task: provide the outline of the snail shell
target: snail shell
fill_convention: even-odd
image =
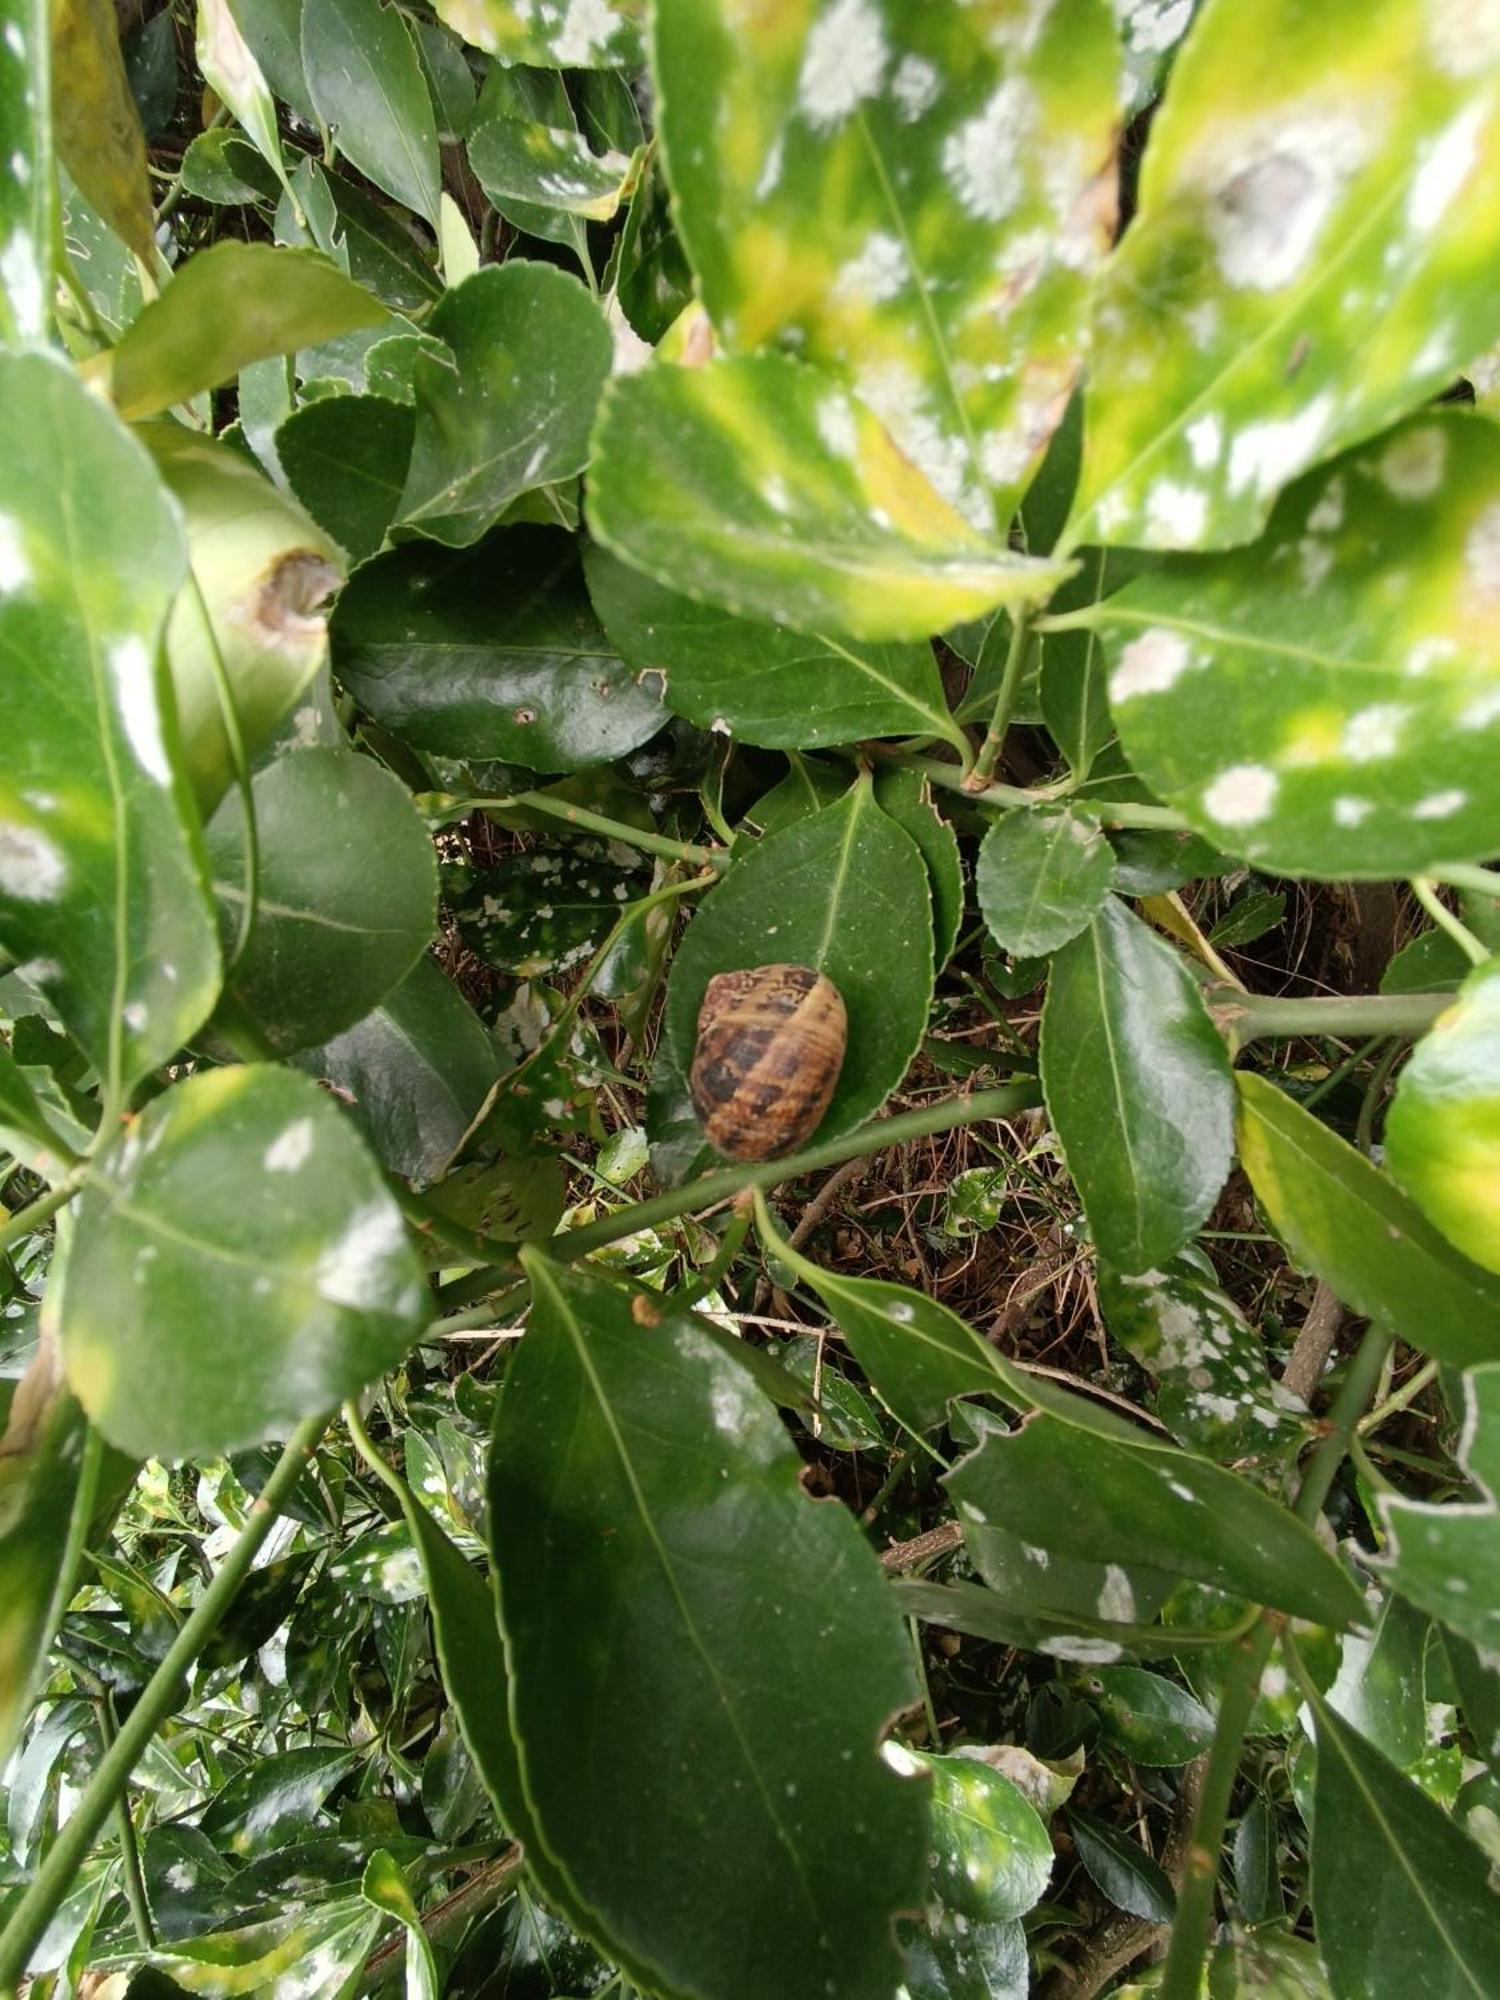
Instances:
[[[712,1146],[730,1158],[752,1162],[772,1159],[794,1151],[811,1136],[823,1119],[843,1065],[847,1040],[847,1012],[837,988],[825,975],[803,965],[775,964],[715,975],[708,985],[699,1015],[697,1043],[689,1077],[692,1103]]]

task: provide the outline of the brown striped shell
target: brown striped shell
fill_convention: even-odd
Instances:
[[[716,975],[709,983],[699,1014],[697,1042],[690,1073],[691,1100],[710,1142],[718,1152],[736,1160],[763,1161],[793,1152],[812,1136],[825,1115],[843,1064],[847,1039],[847,1012],[838,990],[826,976],[806,966],[774,964]]]

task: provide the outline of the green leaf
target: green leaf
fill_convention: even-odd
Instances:
[[[906,1971],[901,1990],[912,2000],[1026,2000],[1030,1990],[1029,1967],[1025,1930],[1019,1921],[996,1924],[974,1924],[940,1915],[922,1931],[907,1923],[900,1927]]]
[[[158,648],[166,612],[186,566],[178,520],[144,451],[58,361],[38,355],[0,358],[0,656],[4,662],[7,729],[0,761],[0,943],[22,963],[94,1063],[116,1105],[139,1079],[174,1053],[210,1012],[219,989],[218,952],[182,783],[175,773]]]
[[[1058,566],[1017,556],[967,525],[901,452],[876,417],[830,374],[774,353],[689,368],[659,364],[612,381],[601,406],[588,501],[590,530],[614,553],[676,591],[722,604],[739,615],[813,631],[877,640],[922,638],[1005,603],[1041,596],[1065,573]]]
[[[224,720],[218,671],[227,679],[246,756],[252,763],[262,755],[278,726],[308,689],[327,656],[326,626],[320,607],[343,573],[338,551],[306,515],[235,451],[171,422],[142,424],[139,433],[152,452],[158,472],[181,512],[194,583],[178,593],[167,622],[166,643],[181,742],[181,761],[202,814],[210,816],[234,780],[235,762]]]
[[[1172,1257],[1203,1223],[1219,1194],[1231,1162],[1233,1103],[1228,1052],[1210,1017],[1198,986],[1178,954],[1112,897],[1087,929],[1054,959],[1043,1016],[1040,1064],[1048,1111],[1060,1139],[1101,1256],[1126,1271],[1144,1271]]]
[[[640,27],[646,0],[592,0],[581,6],[578,0],[540,0],[540,4],[526,4],[526,0],[441,0],[435,12],[466,41],[497,57],[504,64],[534,64],[550,68],[585,69],[638,66],[643,54]]]
[[[1054,1862],[1052,1845],[1038,1812],[1011,1780],[972,1756],[910,1753],[918,1766],[932,1773],[930,1892],[945,1908],[974,1922],[999,1923],[1018,1918],[1032,1908],[1045,1892]]]
[[[1380,1497],[1381,1512],[1390,1540],[1383,1572],[1393,1588],[1490,1655],[1500,1639],[1500,1514],[1495,1505],[1500,1489],[1500,1362],[1466,1371],[1461,1383],[1464,1422],[1460,1450],[1461,1461],[1481,1496],[1477,1502],[1440,1505],[1417,1502],[1393,1493]]]
[[[1188,1651],[1194,1642],[1192,1636],[1165,1625],[1087,1615],[1077,1610],[1050,1608],[1043,1602],[1048,1580],[1041,1576],[1030,1600],[1008,1586],[1003,1590],[967,1583],[948,1585],[900,1580],[893,1586],[903,1611],[917,1619],[1009,1647],[1084,1664],[1118,1660],[1127,1651],[1146,1657],[1168,1658]],[[1120,1584],[1115,1580],[1114,1595],[1120,1595]],[[1115,1569],[1116,1580],[1125,1573]]]
[[[126,1134],[99,1157],[78,1207],[78,1224],[64,1274],[60,1321],[68,1381],[99,1429],[122,1448],[168,1459],[221,1453],[284,1434],[294,1422],[338,1404],[403,1357],[423,1324],[424,1286],[397,1209],[374,1162],[325,1094],[306,1078],[272,1067],[254,1066],[201,1072],[152,1101]]]
[[[576,540],[557,529],[522,525],[498,529],[472,550],[450,551],[426,544],[409,544],[364,567],[341,596],[331,627],[336,666],[341,681],[377,721],[420,749],[473,760],[498,759],[543,772],[571,771],[624,756],[655,734],[665,720],[658,682],[641,680],[600,627],[583,586]]]
[[[563,76],[553,69],[495,65],[486,79],[474,113],[473,129],[477,131],[494,120],[567,133],[578,131],[577,115]],[[585,272],[593,269],[586,219],[566,208],[516,199],[504,194],[492,198],[499,211],[524,235],[567,246]]]
[[[600,842],[572,841],[539,846],[493,869],[475,874],[469,891],[454,905],[464,943],[490,965],[528,977],[572,970],[593,950],[621,915],[623,905],[645,891],[635,856]]]
[[[483,1023],[430,956],[423,954],[400,984],[371,1012],[322,1046],[306,1050],[295,1059],[298,1067],[329,1083],[384,1166],[419,1185],[440,1179],[480,1110],[500,1069],[498,1052]]]
[[[358,0],[302,0],[301,45],[303,72],[317,115],[351,163],[395,200],[437,227],[441,174],[435,116],[405,15],[394,7],[361,5]]]
[[[273,93],[309,127],[316,128],[317,116],[308,92],[301,56],[301,0],[230,0],[231,10],[239,28]]]
[[[453,363],[422,353],[413,366],[418,428],[399,519],[424,535],[460,548],[474,543],[518,495],[579,473],[589,461],[589,427],[612,361],[612,341],[595,302],[579,282],[553,267],[518,260],[483,269],[443,296],[426,329],[449,344]]]
[[[250,935],[226,982],[226,996],[279,1055],[310,1047],[352,1027],[399,985],[420,958],[436,927],[437,870],[428,832],[399,780],[372,760],[339,750],[315,747],[288,751],[258,771],[252,784],[258,848],[257,901]],[[224,801],[206,836],[226,948],[237,938],[246,901],[244,805],[237,790]]]
[[[546,1849],[620,1951],[654,1969],[651,1985],[726,2000],[823,2000],[829,1982],[852,1991],[886,1990],[898,1977],[890,1917],[922,1894],[925,1799],[878,1758],[875,1746],[892,1713],[913,1697],[910,1650],[872,1554],[843,1510],[810,1504],[798,1485],[799,1458],[778,1416],[736,1361],[670,1306],[648,1331],[632,1316],[628,1292],[524,1251],[534,1297],[532,1324],[508,1369],[491,1462],[490,1508],[498,1592],[526,1790]],[[664,1757],[638,1726],[641,1701],[659,1701],[669,1688],[681,1754]],[[681,1924],[682,1895],[716,1912],[712,1926]],[[578,1729],[588,1727],[592,1754],[577,1758]]]
[[[117,17],[108,0],[56,0],[51,9],[51,110],[58,156],[88,203],[135,255],[154,268],[157,256],[144,136],[120,52]],[[50,65],[35,47],[25,66],[38,88],[45,88]],[[44,291],[43,309],[51,304]]]
[[[262,1994],[294,1986],[311,1967],[330,1994],[344,1994],[357,1979],[382,1928],[382,1918],[359,1896],[336,1898],[292,1918],[284,1915],[237,1929],[195,1937],[160,1947],[152,1955],[151,1966],[171,1978],[179,1988],[211,2000],[228,2000],[229,1996]]]
[[[1084,1683],[1100,1716],[1104,1735],[1134,1762],[1151,1767],[1173,1767],[1185,1765],[1211,1747],[1214,1736],[1214,1716],[1189,1692],[1163,1676],[1132,1666],[1099,1666]]]
[[[444,289],[430,253],[392,211],[349,180],[306,155],[292,177],[292,190],[302,206],[302,218],[295,214],[288,199],[279,204],[276,217],[277,241],[315,246],[396,313],[425,310]],[[414,338],[398,320],[387,322],[387,338]],[[365,386],[376,389],[373,378]]]
[[[33,1171],[46,1172],[49,1178],[60,1179],[64,1160],[59,1149],[59,1134],[49,1122],[25,1073],[4,1042],[0,1040],[0,1145],[8,1152],[16,1153],[18,1146],[25,1147]]]
[[[442,1990],[431,1944],[407,1880],[391,1853],[378,1848],[368,1861],[361,1882],[361,1895],[378,1909],[397,1918],[406,1928],[407,1936],[404,1989],[407,2000],[438,2000]]]
[[[1250,1924],[1261,1924],[1281,1915],[1284,1909],[1278,1864],[1276,1812],[1265,1798],[1257,1796],[1241,1815],[1233,1840],[1233,1867],[1235,1892],[1242,1916]]]
[[[1311,1531],[1259,1488],[1207,1460],[1147,1438],[1088,1429],[1050,1410],[1038,1410],[1013,1434],[991,1433],[944,1481],[965,1518],[979,1525],[994,1524],[1039,1550],[1116,1566],[1116,1588],[1102,1592],[1097,1616],[1129,1620],[1134,1596],[1121,1569],[1139,1564],[1203,1582],[1331,1627],[1342,1627],[1363,1617],[1363,1598],[1335,1559],[1324,1550]]]
[[[1309,17],[1301,0],[1267,0],[1251,21],[1234,5],[1207,5],[1186,43],[1145,154],[1137,215],[1106,270],[1097,307],[1084,462],[1072,535],[1081,539],[1158,548],[1224,547],[1255,536],[1278,489],[1312,463],[1379,430],[1442,389],[1500,333],[1500,303],[1488,278],[1500,246],[1500,44],[1425,0],[1344,0]]]
[[[1419,1991],[1440,2000],[1475,2000],[1500,1988],[1500,1908],[1489,1880],[1490,1863],[1443,1812],[1322,1701],[1311,1698],[1318,1751],[1312,1850],[1312,1899],[1319,1946],[1334,1991],[1340,1996]],[[1371,1883],[1379,1883],[1379,1897],[1371,1900]]]
[[[955,830],[934,805],[928,780],[919,771],[893,766],[875,771],[875,797],[882,810],[911,836],[927,867],[932,901],[935,939],[935,971],[945,969],[956,947],[964,913],[965,891],[964,871]]]
[[[1298,1266],[1324,1279],[1352,1312],[1368,1316],[1435,1358],[1462,1367],[1500,1358],[1500,1283],[1457,1252],[1400,1189],[1356,1150],[1262,1076],[1239,1072],[1239,1156],[1267,1219]]]
[[[196,135],[184,152],[180,172],[184,192],[198,199],[221,205],[253,205],[276,197],[276,182],[253,147],[239,134],[223,126]]]
[[[1470,973],[1455,1004],[1444,1012],[1416,1048],[1401,1074],[1385,1127],[1386,1158],[1391,1172],[1451,1243],[1484,1268],[1500,1274],[1500,1236],[1495,1225],[1500,1206],[1500,960],[1492,960]]]
[[[275,448],[289,484],[310,513],[352,559],[361,562],[379,549],[404,491],[415,428],[415,415],[407,405],[372,395],[338,396],[306,405],[294,412],[276,433]]]
[[[1276,508],[1267,536],[1248,551],[1164,562],[1081,616],[1100,626],[1111,665],[1110,698],[1129,758],[1150,787],[1220,846],[1272,869],[1330,877],[1382,877],[1487,854],[1500,845],[1500,811],[1489,779],[1500,744],[1500,641],[1488,608],[1500,586],[1500,430],[1483,419],[1428,416],[1298,484]]]
[[[1431,1626],[1427,1617],[1391,1594],[1381,1602],[1372,1635],[1344,1634],[1338,1678],[1325,1693],[1328,1704],[1391,1762],[1408,1771],[1421,1760],[1429,1745],[1429,1718],[1425,1682],[1425,1655]]]
[[[239,121],[259,154],[271,168],[276,181],[288,185],[276,119],[276,106],[265,79],[239,27],[228,0],[197,0],[195,52],[202,78]],[[186,163],[184,159],[183,186],[187,186]]]
[[[1140,1844],[1110,1824],[1071,1805],[1066,1810],[1066,1819],[1081,1863],[1102,1894],[1118,1907],[1151,1923],[1170,1924],[1176,1915],[1176,1894],[1163,1869]]]
[[[470,164],[485,193],[503,211],[510,203],[527,203],[594,221],[608,221],[617,213],[633,168],[630,156],[614,151],[596,154],[576,129],[494,115],[477,118],[466,136]]]
[[[1156,1411],[1175,1438],[1221,1460],[1263,1454],[1284,1447],[1304,1433],[1293,1414],[1295,1399],[1278,1400],[1278,1386],[1272,1382],[1261,1337],[1220,1285],[1207,1258],[1192,1250],[1170,1260],[1163,1269],[1132,1276],[1101,1262],[1095,1271],[1099,1306],[1111,1334],[1157,1382]]]
[[[958,739],[932,649],[925,641],[875,643],[793,632],[777,625],[739,617],[722,608],[672,591],[593,544],[585,551],[585,570],[593,603],[612,641],[633,668],[662,674],[666,706],[701,727],[770,748],[813,748],[871,737],[919,734]]]
[[[44,340],[50,318],[52,251],[56,199],[52,151],[52,117],[49,86],[50,12],[44,0],[4,0],[0,7],[0,34],[0,123],[11,149],[9,168],[0,183],[0,236],[7,246],[0,282],[0,342],[20,344]]]
[[[1055,951],[1090,925],[1108,899],[1115,868],[1113,852],[1095,820],[1083,813],[1043,808],[1005,814],[990,827],[982,842],[976,867],[976,886],[980,906],[992,936],[1007,951],[1018,957],[1040,957]]]
[[[251,363],[382,321],[382,305],[316,252],[227,239],[186,259],[157,298],[147,304],[120,340],[91,370],[106,380],[117,408],[127,419],[152,415],[230,380]]]
[[[684,1091],[696,1038],[699,1012],[709,979],[720,972],[775,963],[805,964],[825,973],[843,997],[848,1019],[848,1049],[839,1081],[818,1133],[824,1140],[852,1130],[871,1116],[900,1081],[924,1033],[932,992],[932,922],[926,869],[912,839],[879,809],[869,780],[858,782],[838,803],[769,836],[733,864],[727,876],[701,903],[674,956],[653,1083],[653,1109],[672,1121],[673,1134],[696,1149],[704,1143]],[[668,1136],[662,1120],[657,1119],[654,1140]]]
[[[771,34],[729,0],[658,0],[654,51],[664,145],[682,236],[709,314],[730,351],[779,345],[850,380],[915,466],[973,528],[1000,536],[1066,407],[1084,357],[1090,282],[1113,237],[1119,55],[1107,0],[1072,0],[1038,15],[830,0],[789,10]]]

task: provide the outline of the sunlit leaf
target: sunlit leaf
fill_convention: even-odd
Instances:
[[[1500,40],[1432,0],[1344,0],[1309,15],[1301,0],[1267,0],[1253,15],[1221,2],[1207,6],[1184,45],[1146,150],[1137,214],[1107,269],[1097,316],[1084,463],[1072,536],[1158,548],[1222,547],[1254,537],[1279,489],[1311,463],[1378,430],[1445,387],[1500,331],[1500,303],[1488,278],[1500,241]]]
[[[360,5],[357,0],[301,0],[301,55],[306,84],[319,117],[349,160],[378,187],[436,227],[441,174],[436,125],[431,100],[405,16],[395,7]]]
[[[580,69],[636,66],[642,55],[640,28],[646,0],[442,0],[435,10],[464,40],[499,58],[503,64],[534,64],[552,68]]]
[[[1416,1048],[1402,1072],[1385,1125],[1386,1159],[1394,1176],[1450,1241],[1487,1271],[1500,1272],[1500,961],[1492,960],[1470,973],[1455,1004],[1442,1014]]]
[[[296,1986],[304,1970],[313,1966],[331,1993],[341,1992],[358,1976],[383,1925],[383,1917],[358,1895],[324,1902],[303,1915],[284,1916],[241,1928],[184,1939],[153,1952],[152,1963],[186,1992],[214,2000]]]
[[[390,1852],[378,1848],[366,1865],[360,1889],[365,1899],[387,1914],[395,1916],[406,1928],[405,2000],[438,2000],[442,1990],[431,1944],[406,1876]]]

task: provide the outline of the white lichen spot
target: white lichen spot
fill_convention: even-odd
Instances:
[[[1191,546],[1201,537],[1207,521],[1207,497],[1201,490],[1167,479],[1159,479],[1148,491],[1145,504],[1147,525],[1155,543],[1175,547]]]
[[[785,514],[790,511],[791,499],[784,480],[778,475],[772,474],[761,482],[761,494],[768,505],[778,514]]]
[[[779,182],[783,166],[785,137],[784,132],[778,132],[765,157],[755,188],[756,200],[764,200],[773,192]]]
[[[859,386],[866,401],[883,422],[896,444],[945,501],[973,526],[985,532],[993,527],[993,506],[988,495],[970,479],[970,458],[966,438],[945,430],[930,410],[926,385],[906,363],[893,359],[869,369],[862,375]]]
[[[891,90],[905,122],[913,122],[932,106],[939,94],[941,83],[939,71],[931,61],[914,53],[909,53],[902,57],[891,79]]]
[[[8,298],[17,327],[29,333],[40,329],[45,319],[45,294],[43,276],[29,235],[19,228],[12,233],[0,255],[0,289]]]
[[[1445,433],[1436,426],[1423,426],[1404,435],[1387,447],[1379,462],[1379,475],[1389,491],[1400,500],[1416,501],[1431,497],[1441,485],[1446,464],[1447,442]]]
[[[1263,820],[1270,812],[1279,788],[1278,775],[1268,767],[1250,763],[1243,763],[1228,768],[1217,776],[1204,792],[1202,802],[1206,813],[1220,825],[1232,827],[1248,826]]]
[[[33,827],[15,822],[0,820],[0,894],[22,902],[45,903],[55,901],[67,881],[68,870],[63,855],[49,838]]]
[[[1221,156],[1212,178],[1207,224],[1221,271],[1231,286],[1268,292],[1280,291],[1305,270],[1348,179],[1369,155],[1370,136],[1352,116],[1326,112],[1292,117],[1245,135]]]
[[[966,121],[943,141],[942,164],[961,206],[974,217],[991,222],[1002,221],[1018,202],[1023,186],[1021,160],[1034,120],[1034,104],[1028,87],[1014,76],[998,86],[981,113]]]
[[[853,407],[846,397],[836,393],[823,397],[816,407],[815,422],[820,437],[829,451],[838,457],[849,458],[854,455],[857,443],[857,429]]]
[[[909,268],[905,250],[899,238],[889,232],[876,229],[870,233],[858,254],[841,268],[833,286],[835,298],[870,303],[882,303],[894,297],[908,280]]]
[[[1346,795],[1337,797],[1333,800],[1332,813],[1335,824],[1344,828],[1358,827],[1375,809],[1373,803],[1367,799]]]
[[[1180,634],[1164,628],[1153,627],[1128,644],[1122,652],[1120,662],[1109,683],[1109,699],[1114,705],[1139,696],[1167,692],[1191,663],[1191,648]]]
[[[607,0],[568,0],[566,12],[553,41],[553,59],[560,68],[590,66],[598,54],[606,45],[618,25],[617,18]]]
[[[1194,467],[1201,471],[1210,470],[1218,461],[1223,451],[1223,427],[1218,415],[1207,414],[1186,427],[1185,434]]]
[[[1486,595],[1500,596],[1500,501],[1490,505],[1481,513],[1465,539],[1465,562],[1470,582]]]
[[[1166,54],[1180,41],[1192,18],[1194,0],[1115,0],[1116,19],[1128,48],[1132,54],[1151,56]]]
[[[32,570],[24,549],[18,523],[10,515],[0,515],[0,597],[11,596],[25,588],[31,582]]]
[[[108,658],[115,685],[118,711],[138,767],[160,785],[171,783],[171,770],[162,733],[160,711],[152,657],[145,643],[136,635],[127,635],[110,646]]]
[[[1123,1658],[1123,1650],[1117,1643],[1085,1635],[1060,1635],[1038,1641],[1037,1650],[1049,1656],[1060,1657],[1087,1664],[1111,1664]]]
[[[980,449],[980,467],[986,479],[996,486],[1011,486],[1021,481],[1032,458],[1034,448],[1023,430],[989,432]]]
[[[26,52],[25,41],[21,27],[15,20],[7,22],[4,32],[5,46],[18,61],[24,61]]]
[[[1437,820],[1450,817],[1462,809],[1467,802],[1467,793],[1462,789],[1448,788],[1421,798],[1411,809],[1411,818],[1418,820]]]
[[[1435,227],[1469,177],[1476,160],[1478,138],[1488,111],[1487,101],[1476,98],[1450,122],[1426,150],[1412,179],[1406,203],[1406,222],[1413,231],[1427,231]]]
[[[1130,1622],[1135,1618],[1136,1602],[1129,1576],[1123,1568],[1112,1564],[1106,1566],[1104,1581],[1096,1601],[1099,1618],[1114,1622]]]
[[[1458,650],[1454,642],[1446,637],[1434,635],[1419,640],[1409,649],[1402,672],[1411,677],[1425,676],[1433,667],[1454,656]]]
[[[1324,392],[1293,417],[1252,425],[1235,436],[1230,455],[1228,481],[1231,492],[1237,494],[1250,489],[1263,496],[1280,488],[1313,457],[1322,442],[1333,410],[1333,398]]]
[[[1452,77],[1476,75],[1500,60],[1500,0],[1424,0],[1420,18],[1424,20],[1428,50],[1435,66]]]
[[[1326,543],[1308,535],[1297,544],[1298,571],[1304,593],[1311,594],[1321,587],[1334,565],[1334,552]]]
[[[286,1127],[266,1150],[263,1156],[263,1167],[270,1172],[295,1172],[305,1164],[313,1149],[314,1133],[311,1118],[303,1117]]]
[[[1500,686],[1486,691],[1466,704],[1457,718],[1460,727],[1466,730],[1478,730],[1486,728],[1500,719]]]
[[[393,1262],[406,1259],[406,1236],[399,1212],[391,1202],[383,1199],[358,1209],[341,1235],[318,1260],[314,1276],[319,1291],[327,1300],[358,1309],[373,1309],[388,1306]]]
[[[1345,513],[1346,485],[1342,475],[1336,475],[1328,483],[1317,502],[1307,516],[1306,527],[1310,532],[1320,534],[1332,533],[1342,525]]]
[[[753,1435],[760,1412],[754,1392],[749,1382],[733,1364],[726,1364],[722,1371],[716,1374],[711,1387],[710,1400],[714,1424],[719,1433],[736,1443],[744,1443]]]
[[[122,1007],[121,1014],[124,1025],[134,1034],[140,1035],[145,1031],[149,1017],[147,1008],[144,1002],[138,999],[129,1002]]]
[[[813,126],[827,130],[843,121],[864,101],[879,93],[888,57],[882,18],[868,0],[835,0],[809,33],[798,81],[798,101],[803,114]]]
[[[1341,733],[1340,746],[1344,756],[1351,762],[1362,763],[1389,758],[1397,752],[1402,732],[1412,712],[1406,705],[1395,703],[1377,703],[1360,710],[1348,718]]]

